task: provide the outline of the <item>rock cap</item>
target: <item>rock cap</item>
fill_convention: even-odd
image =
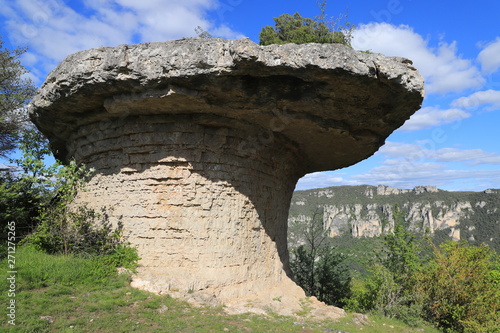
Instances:
[[[303,158],[304,173],[346,167],[368,157],[379,149],[388,135],[403,124],[422,105],[424,81],[409,59],[358,52],[341,44],[294,44],[259,46],[246,38],[237,40],[191,38],[181,40],[98,48],[71,54],[52,71],[31,103],[29,116],[48,137],[59,159],[66,160],[71,157],[66,145],[69,137],[79,126],[98,121],[107,121],[132,115],[180,114],[209,114],[258,126],[284,137],[294,146]],[[217,126],[232,126],[229,122]]]

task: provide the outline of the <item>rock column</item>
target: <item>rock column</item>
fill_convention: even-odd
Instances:
[[[296,181],[301,175],[298,156],[292,143],[275,133],[237,121],[216,117],[188,115],[159,115],[155,116],[132,116],[110,121],[94,123],[83,126],[69,139],[71,149],[78,161],[96,169],[96,173],[77,201],[99,209],[103,204],[112,209],[111,216],[122,221],[128,240],[140,250],[141,260],[140,275],[146,289],[157,292],[179,291],[183,292],[202,291],[222,299],[227,299],[248,296],[254,292],[288,283],[287,219],[289,204]]]

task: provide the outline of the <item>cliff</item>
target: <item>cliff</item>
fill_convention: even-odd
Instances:
[[[348,234],[354,237],[373,237],[380,236],[392,231],[394,226],[394,214],[397,207],[407,224],[407,228],[417,233],[427,233],[440,239],[467,240],[474,244],[487,243],[500,252],[500,189],[489,189],[483,192],[451,192],[438,189],[432,186],[419,186],[412,189],[399,189],[382,185],[376,186],[344,186],[295,192],[292,199],[289,218],[289,226],[296,222],[303,223],[310,221],[315,211],[320,213],[316,215],[321,220],[323,227],[331,237]]]

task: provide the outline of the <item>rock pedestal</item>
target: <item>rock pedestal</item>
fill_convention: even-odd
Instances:
[[[194,116],[131,116],[106,124],[104,129],[99,123],[82,126],[70,139],[74,144],[77,159],[98,170],[78,200],[96,208],[102,206],[113,207],[112,215],[123,220],[127,238],[138,248],[142,258],[140,270],[145,289],[164,293],[170,290],[203,291],[225,299],[234,298],[272,287],[288,278],[288,255],[286,237],[288,208],[295,184],[301,173],[297,162],[300,158],[285,138],[266,133],[270,139],[254,147],[248,145],[248,139],[257,136],[255,129],[243,123],[218,117]]]
[[[307,172],[335,169],[351,165],[373,154],[383,143],[386,137],[420,107],[423,94],[423,81],[409,60],[358,53],[342,45],[326,44],[290,45],[261,47],[246,39],[234,41],[218,39],[187,39],[178,41],[94,49],[71,55],[50,74],[30,107],[31,118],[51,141],[57,157],[66,161],[73,158],[97,170],[84,192],[79,194],[78,202],[95,208],[108,207],[114,221],[122,220],[127,239],[137,247],[142,258],[135,286],[161,293],[195,294],[225,303],[242,304],[251,300],[272,304],[283,313],[301,309],[298,300],[306,295],[291,280],[286,239],[288,209],[296,181]]]

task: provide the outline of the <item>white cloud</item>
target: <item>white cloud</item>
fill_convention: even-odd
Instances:
[[[344,178],[337,175],[331,173],[333,172],[315,172],[306,175],[299,180],[296,186],[296,190],[303,190],[315,188],[320,188],[325,187],[347,185],[359,185],[361,184]]]
[[[346,168],[342,173],[336,172],[318,172],[309,174],[299,180],[295,190],[300,190],[345,185],[359,185],[366,184],[375,185],[382,184],[402,188],[412,188],[419,185],[431,185],[449,188],[454,185],[458,189],[473,189],[477,190],[485,187],[484,184],[490,184],[486,187],[496,187],[500,178],[500,171],[496,166],[500,165],[500,154],[477,149],[466,149],[446,148],[436,149],[432,142],[424,141],[414,144],[388,141],[376,154],[384,160],[381,164],[362,173],[356,174],[349,174]],[[470,169],[471,166],[481,166],[481,169]],[[465,171],[459,166],[467,166]],[[485,170],[489,168],[493,170]]]
[[[428,42],[420,35],[416,33],[408,26],[404,25],[396,26],[386,23],[371,23],[361,26],[354,31],[352,44],[355,49],[362,50],[368,50],[390,56],[401,56],[411,59],[416,67],[426,79],[426,93],[433,94],[444,94],[450,92],[459,92],[471,88],[480,88],[485,82],[478,68],[474,66],[470,60],[464,59],[457,55],[457,46],[455,42],[449,44],[442,41],[437,49],[429,47]]]
[[[500,67],[500,56],[499,58],[500,50],[500,37],[497,37],[495,41],[487,45],[479,54],[477,58],[481,65],[482,69],[485,73],[490,74],[497,71]]]
[[[467,162],[468,165],[478,165],[483,164],[496,165],[500,165],[500,154],[497,153],[487,152],[481,149],[468,149],[462,150],[454,148],[449,148],[433,149],[427,148],[435,146],[430,142],[421,142],[421,144],[412,144],[388,141],[385,145],[381,147],[378,153],[397,161],[398,158],[412,162],[428,160],[426,161],[443,162]]]
[[[500,153],[485,151],[481,149],[469,149],[445,148],[435,149],[435,144],[428,141],[420,141],[416,143],[408,143],[388,141],[377,153],[378,157],[384,162],[364,172],[353,174],[348,169],[344,169],[340,172],[318,172],[309,174],[299,180],[296,189],[301,190],[333,186],[348,185],[358,185],[367,184],[376,186],[382,184],[399,188],[412,188],[419,185],[432,185],[451,190],[479,190],[497,187],[500,181]]]
[[[481,188],[498,186],[498,182],[500,178],[500,170],[475,170],[471,169],[465,170],[460,170],[449,168],[444,164],[440,163],[418,162],[395,160],[388,160],[382,165],[372,169],[367,173],[351,177],[359,182],[373,185],[382,184],[399,188],[412,188],[419,185],[433,185],[441,188],[445,187],[454,190],[462,190],[469,189],[480,190]]]
[[[198,26],[210,27],[211,25],[204,17],[204,12],[214,7],[214,2],[202,0],[194,1],[170,1],[148,0],[135,1],[129,0],[117,0],[116,2],[124,9],[133,13],[136,17],[139,24],[136,33],[138,33],[141,41],[160,41],[195,35],[194,29]]]
[[[487,164],[500,165],[500,154],[487,152],[483,150],[479,149],[461,150],[453,148],[444,148],[435,151],[430,157],[437,161],[442,162],[470,162],[467,164],[472,165]]]
[[[424,184],[438,185],[443,183],[440,181],[435,181],[433,180],[445,171],[444,166],[438,163],[405,161],[400,159],[388,159],[381,165],[372,169],[368,173],[357,175],[354,178],[364,183],[373,184],[381,184],[403,188],[413,187],[417,185],[426,185]]]
[[[113,46],[141,42],[161,41],[196,36],[195,27],[201,26],[217,37],[236,38],[244,37],[226,25],[216,25],[214,21],[209,20],[208,12],[217,8],[218,4],[217,0],[112,0],[84,0],[81,8],[76,11],[60,0],[20,0],[1,4],[0,15],[6,16],[6,26],[14,43],[20,45],[29,45],[30,60],[38,58],[37,68],[41,71],[39,81],[59,62],[71,53],[100,46]]]
[[[421,141],[417,143],[408,143],[388,141],[376,154],[383,159],[382,163],[364,172],[357,174],[350,174],[347,168],[342,171],[317,172],[309,174],[300,179],[295,190],[302,190],[332,186],[369,184],[374,186],[382,184],[399,188],[412,188],[419,185],[431,185],[458,190],[465,190],[469,189],[478,190],[490,187],[498,187],[498,182],[500,178],[500,169],[496,166],[500,165],[500,154],[479,149],[466,149],[448,148],[435,149],[435,144],[427,141]],[[471,169],[471,165],[477,168]]]
[[[430,127],[453,123],[467,118],[471,116],[468,112],[457,108],[442,110],[436,107],[425,107],[418,111],[410,117],[400,129],[404,131],[412,131],[419,130]]]
[[[381,154],[387,157],[395,158],[396,157],[400,157],[411,160],[417,160],[421,158],[425,155],[425,151],[423,147],[419,145],[415,144],[411,144],[396,142],[387,141],[379,150],[376,154]]]
[[[489,170],[471,169],[463,170],[450,168],[444,163],[406,161],[399,159],[388,159],[381,165],[361,174],[336,176],[335,173],[327,172],[320,172],[307,175],[297,182],[296,190],[303,190],[333,186],[350,185],[362,185],[366,184],[376,186],[381,184],[398,188],[411,188],[422,185],[432,185],[443,189],[452,190],[468,190],[479,191],[488,188],[497,188],[500,181],[500,170],[496,169]]]
[[[228,26],[224,24],[210,30],[210,33],[215,36],[222,38],[233,39],[237,39],[245,37],[245,36],[233,30]]]
[[[477,108],[483,105],[491,105],[485,109],[488,110],[500,110],[500,91],[491,90],[481,91],[472,94],[467,97],[462,97],[457,99],[450,104],[455,107],[469,108],[469,109],[473,108]]]

